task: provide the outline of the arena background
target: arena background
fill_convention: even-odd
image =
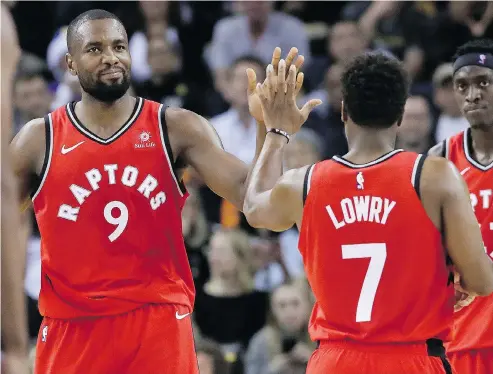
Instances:
[[[135,94],[164,104],[193,110],[209,119],[222,139],[225,149],[246,162],[251,162],[255,151],[255,125],[248,112],[245,69],[252,66],[261,77],[275,46],[280,46],[286,52],[295,45],[305,57],[305,86],[299,102],[315,97],[324,100],[290,144],[286,153],[285,169],[294,168],[347,152],[347,145],[340,116],[340,76],[347,60],[362,51],[381,50],[401,58],[413,82],[398,140],[398,147],[424,153],[434,144],[468,127],[453,98],[451,57],[457,46],[471,39],[493,35],[493,3],[432,1],[352,2],[230,2],[183,1],[165,2],[69,2],[21,2],[14,4],[13,12],[23,53],[15,83],[13,96],[15,108],[14,127],[16,132],[27,122],[80,97],[78,81],[65,72],[66,27],[75,16],[89,9],[100,8],[113,12],[120,17],[127,29],[132,57],[132,89]],[[293,228],[279,235],[250,228],[241,214],[206,188],[190,169],[186,175],[186,183],[191,195],[183,212],[183,231],[197,290],[196,306],[193,316],[201,374],[245,373],[249,374],[304,373],[307,361],[314,348],[305,331],[313,300],[304,278],[301,258],[297,250],[298,229]],[[29,310],[30,335],[34,344],[41,320],[36,308],[40,285],[40,239],[31,210],[25,232],[29,237],[25,289]]]

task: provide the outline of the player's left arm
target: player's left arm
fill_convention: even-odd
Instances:
[[[252,172],[244,202],[244,214],[249,224],[256,228],[264,228],[278,232],[287,230],[295,224],[300,224],[303,210],[303,184],[309,166],[290,170],[282,175],[282,150],[286,141],[281,135],[269,133],[261,153]]]

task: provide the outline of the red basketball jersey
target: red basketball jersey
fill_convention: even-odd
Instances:
[[[471,153],[472,143],[470,129],[467,130],[450,138],[445,141],[445,155],[458,169],[467,183],[470,193],[471,202],[481,229],[487,253],[493,258],[493,163],[485,166],[474,160]],[[454,314],[454,338],[448,347],[449,352],[486,348],[493,348],[493,295],[476,298],[471,305]]]
[[[42,315],[54,318],[69,318],[117,314],[131,310],[147,303],[176,303],[192,308],[195,291],[182,236],[181,213],[187,194],[182,184],[177,179],[172,166],[173,160],[168,138],[163,106],[157,103],[137,98],[133,113],[121,129],[108,139],[100,138],[85,127],[76,116],[74,102],[56,110],[45,118],[47,139],[45,160],[39,188],[33,196],[33,204],[41,236],[42,279],[39,306]]]
[[[357,165],[337,156],[317,164],[308,171],[305,186],[306,196],[299,245],[304,260],[306,273],[316,299],[309,326],[311,337],[315,340],[353,340],[365,343],[420,343],[432,338],[448,340],[452,322],[454,293],[441,235],[424,210],[419,197],[419,183],[425,156],[399,150],[395,150],[374,161],[363,165]]]

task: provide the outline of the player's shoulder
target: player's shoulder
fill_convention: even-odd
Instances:
[[[170,138],[178,136],[185,144],[192,145],[200,141],[204,141],[208,142],[211,140],[218,145],[222,147],[222,146],[219,136],[213,126],[202,116],[192,111],[185,109],[168,107],[164,112],[165,119],[170,133]]]
[[[421,177],[421,181],[420,186],[422,191],[427,191],[433,193],[446,193],[454,189],[457,184],[457,179],[460,178],[460,174],[453,163],[445,158],[439,156],[429,155],[424,162]]]
[[[35,118],[24,125],[19,131],[15,138],[19,138],[25,141],[40,141],[44,142],[46,134],[46,122],[45,118]]]

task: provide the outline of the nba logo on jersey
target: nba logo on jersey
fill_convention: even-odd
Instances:
[[[480,64],[484,64],[486,59],[486,56],[484,54],[480,54],[479,57],[479,62]]]
[[[364,180],[363,173],[361,172],[359,172],[356,177],[357,187],[358,190],[363,190],[364,188]]]
[[[42,331],[42,342],[46,342],[48,330],[48,326],[45,326]]]

